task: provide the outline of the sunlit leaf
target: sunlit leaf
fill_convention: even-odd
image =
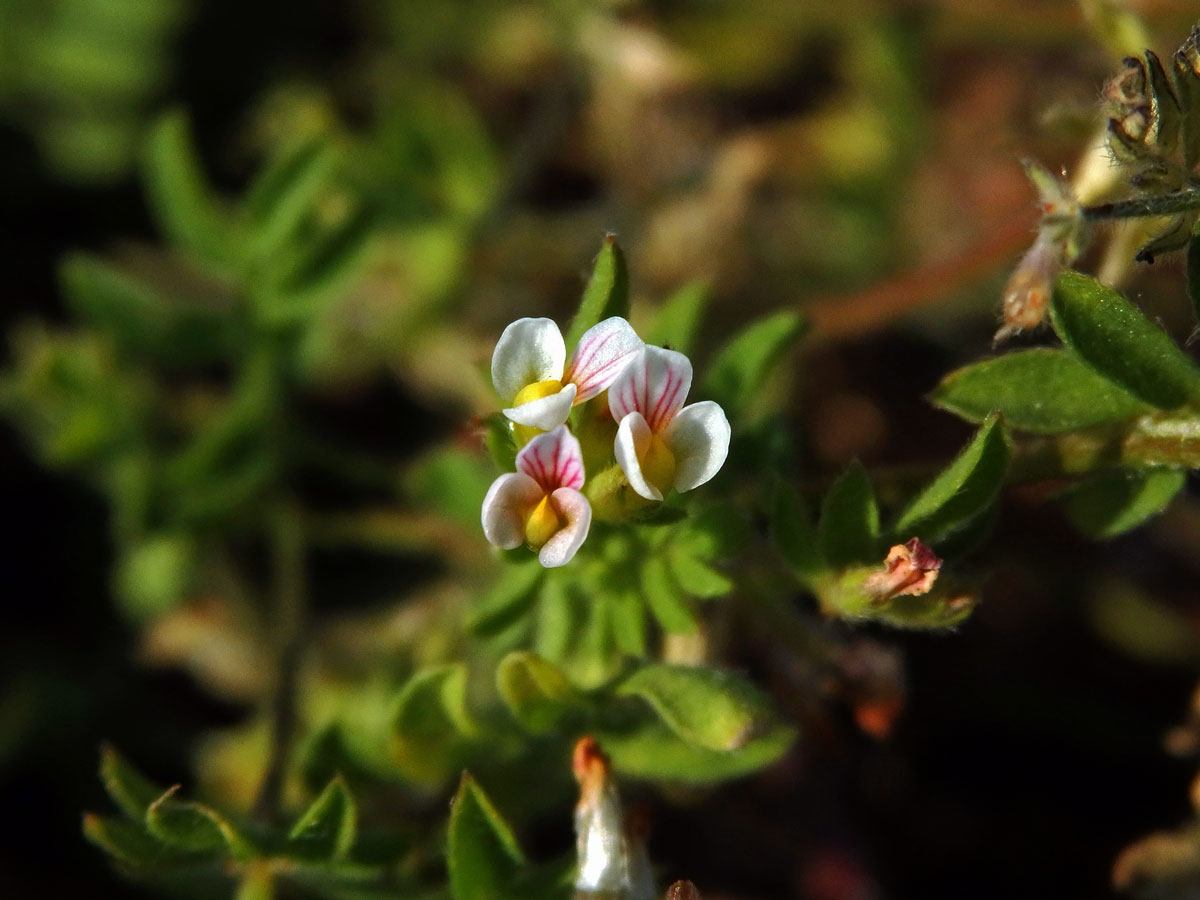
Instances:
[[[255,252],[262,255],[271,254],[293,233],[312,210],[333,169],[334,155],[331,147],[322,140],[313,140],[282,151],[255,180],[242,207],[254,244]]]
[[[452,802],[447,837],[447,858],[451,894],[454,900],[511,900],[517,875],[525,863],[523,854],[510,828],[480,787],[469,774],[464,773],[458,790]]]
[[[686,354],[691,350],[710,293],[708,285],[702,281],[693,281],[682,286],[666,299],[656,311],[652,324],[643,336],[647,343],[668,348]]]
[[[628,318],[630,305],[629,290],[629,279],[623,254],[616,241],[615,235],[609,234],[605,239],[600,252],[595,261],[592,274],[585,289],[579,309],[572,321],[566,339],[567,348],[574,348],[584,333],[599,322],[614,316]]]
[[[723,345],[708,365],[707,375],[696,394],[699,398],[715,400],[723,406],[731,419],[736,419],[738,414],[759,391],[787,351],[793,347],[806,328],[802,315],[793,311],[781,311],[758,320],[739,332]]]
[[[457,765],[455,755],[465,737],[473,736],[478,731],[467,709],[467,671],[462,663],[424,669],[412,677],[399,694],[392,720],[390,748],[396,765],[407,776],[423,782],[435,782],[449,774]]]
[[[897,538],[918,536],[930,544],[969,523],[992,503],[1002,486],[1009,465],[1010,445],[1005,423],[997,416],[987,418],[969,445],[909,505],[900,516],[895,527]]]
[[[773,724],[768,702],[750,682],[726,672],[704,667],[659,663],[652,663],[641,668],[623,681],[617,689],[620,695],[639,697],[649,704],[665,724],[685,741],[710,750],[730,751],[742,747],[756,734]]]
[[[528,731],[537,734],[550,732],[560,725],[565,717],[582,705],[584,699],[559,669],[538,654],[528,651],[508,653],[497,668],[497,686],[501,697],[520,724]]]
[[[673,544],[667,550],[667,561],[670,572],[675,581],[684,592],[693,596],[708,599],[724,596],[733,589],[733,582],[723,574],[692,553],[689,548]]]
[[[537,589],[546,571],[534,558],[525,562],[505,565],[479,604],[468,613],[468,627],[477,634],[487,636],[494,635],[502,632],[529,613],[537,599]]]
[[[1173,409],[1191,401],[1200,400],[1200,370],[1161,329],[1149,321],[1138,308],[1117,292],[1086,276],[1066,271],[1057,281],[1051,306],[1052,322],[1062,341],[1097,371],[1140,399],[1162,409]]]
[[[227,852],[236,858],[245,859],[253,855],[253,848],[231,823],[219,813],[203,804],[175,799],[179,786],[174,786],[148,806],[145,818],[147,830],[162,841],[183,850],[195,852]]]
[[[646,652],[646,608],[640,596],[635,591],[623,590],[609,598],[610,608],[610,620],[614,638],[621,650],[627,654],[635,656],[643,656]]]
[[[611,759],[616,770],[628,776],[674,782],[705,784],[730,779],[756,771],[778,760],[794,742],[797,736],[796,729],[782,725],[773,726],[752,737],[738,749],[726,751],[708,749],[686,741],[663,723],[654,721],[632,730],[618,731],[596,730],[596,736]]]
[[[1086,482],[1066,495],[1064,505],[1069,519],[1080,532],[1094,539],[1107,539],[1134,529],[1161,512],[1184,487],[1187,473],[1176,470],[1151,470],[1138,472],[1127,471],[1100,475]]]
[[[289,848],[303,856],[321,859],[343,859],[354,843],[357,832],[357,806],[343,778],[335,777],[296,821],[288,835]]]
[[[1058,433],[1127,420],[1150,409],[1147,405],[1096,372],[1071,352],[1047,348],[1035,348],[1011,353],[969,365],[947,375],[930,396],[934,404],[975,422],[982,422],[992,412],[999,412],[1010,426],[1016,429],[1041,433]]]
[[[671,576],[666,562],[661,556],[653,555],[644,560],[641,571],[641,583],[644,599],[652,613],[666,631],[676,633],[693,633],[699,628],[694,614],[685,598]]]
[[[232,227],[232,220],[224,210],[208,184],[195,150],[189,123],[185,114],[176,111],[164,115],[153,128],[148,139],[145,156],[145,173],[149,200],[159,226],[166,235],[201,261],[223,267],[237,257],[239,237]]]

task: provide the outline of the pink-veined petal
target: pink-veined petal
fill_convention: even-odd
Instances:
[[[588,535],[592,514],[589,502],[579,490],[563,487],[555,490],[550,496],[550,503],[559,517],[565,524],[540,550],[538,558],[541,565],[547,568],[562,566],[572,559]]]
[[[692,366],[687,357],[681,353],[652,346],[646,346],[633,356],[609,388],[609,404],[614,420],[620,422],[632,411],[640,412],[653,432],[661,433],[683,405],[692,381]]]
[[[508,325],[495,346],[491,363],[491,373],[494,386],[501,398],[510,402],[525,386],[543,381],[561,379],[566,355],[564,342],[558,326],[549,318],[522,318]]]
[[[722,408],[714,401],[701,401],[684,408],[674,417],[663,436],[663,440],[675,458],[676,466],[674,486],[677,491],[688,491],[710,480],[720,469],[727,457],[731,433],[730,425]]]
[[[641,458],[645,456],[651,442],[653,435],[642,414],[635,410],[620,420],[614,444],[614,455],[632,489],[639,495],[650,500],[661,501],[663,497],[661,491],[648,481],[641,467]]]
[[[555,490],[563,487],[578,490],[583,486],[585,480],[581,447],[577,438],[562,424],[549,432],[535,436],[521,449],[516,458],[516,469],[531,478],[539,485],[544,494],[550,494]]]
[[[525,542],[526,519],[533,507],[546,495],[534,479],[522,473],[507,473],[498,477],[492,484],[483,501],[481,519],[485,538],[492,544],[503,549],[514,549]]]
[[[631,358],[644,344],[627,321],[620,317],[611,317],[598,323],[583,334],[564,370],[564,380],[575,383],[579,388],[575,403],[581,403],[606,390]]]
[[[535,427],[547,432],[565,422],[575,401],[576,393],[576,385],[566,383],[561,390],[548,396],[529,401],[518,406],[504,409],[503,412],[506,417],[517,424]]]

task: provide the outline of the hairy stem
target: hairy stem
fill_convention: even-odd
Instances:
[[[1080,211],[1083,218],[1091,221],[1131,218],[1140,218],[1181,213],[1200,209],[1200,189],[1190,187],[1173,193],[1143,197],[1084,207]]]
[[[1016,483],[1082,475],[1096,471],[1121,467],[1140,468],[1167,467],[1200,469],[1200,416],[1153,414],[1135,420],[1130,426],[1117,429],[1098,429],[1051,437],[1037,438],[1019,445],[1008,480]]]

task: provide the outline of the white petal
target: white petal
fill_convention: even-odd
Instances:
[[[591,509],[588,500],[579,491],[569,488],[559,488],[550,495],[551,504],[561,519],[566,523],[541,549],[538,557],[541,565],[548,568],[562,566],[572,559],[588,535],[591,521]]]
[[[692,367],[687,357],[680,353],[656,347],[646,346],[633,356],[609,388],[609,406],[614,419],[619,422],[632,411],[639,411],[653,432],[662,432],[682,406],[691,385]]]
[[[503,549],[514,549],[525,542],[526,519],[530,510],[546,495],[535,481],[527,475],[519,473],[506,473],[497,478],[490,487],[483,502],[481,519],[485,536],[490,543]]]
[[[511,401],[519,391],[528,385],[547,380],[561,380],[565,358],[565,344],[558,326],[549,318],[522,318],[507,326],[498,341],[494,350],[491,365],[492,381],[499,395],[507,401]]]
[[[611,317],[590,328],[583,334],[564,371],[564,380],[574,382],[580,388],[575,403],[581,403],[606,390],[631,358],[644,344],[627,321],[619,317]]]
[[[535,436],[521,449],[516,458],[516,467],[519,472],[533,479],[539,486],[544,494],[552,494],[557,488],[570,488],[578,491],[583,485],[585,480],[581,447],[577,438],[572,435],[565,425],[560,425],[547,433]]]
[[[642,471],[640,460],[646,453],[652,438],[652,433],[641,412],[633,411],[620,420],[614,446],[614,455],[633,490],[646,499],[660,501],[664,498],[660,490],[648,481]]]
[[[562,389],[554,394],[524,403],[516,407],[503,409],[505,416],[518,424],[535,427],[547,432],[565,422],[574,403],[577,387],[573,384],[566,384]]]
[[[722,408],[714,401],[702,401],[685,407],[673,419],[662,438],[676,459],[675,487],[680,492],[690,490],[710,480],[720,469],[727,457],[731,433],[730,425]]]

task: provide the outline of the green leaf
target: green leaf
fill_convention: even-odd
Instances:
[[[981,422],[993,411],[999,412],[1012,428],[1038,433],[1053,434],[1127,420],[1148,410],[1147,406],[1117,385],[1097,373],[1071,352],[1048,348],[1035,348],[1010,353],[961,368],[947,375],[929,397],[934,404],[971,421]]]
[[[1055,330],[1066,345],[1098,372],[1146,402],[1163,409],[1174,409],[1190,401],[1200,400],[1200,371],[1164,332],[1146,318],[1139,309],[1118,293],[1079,273],[1067,272],[1059,276],[1053,295],[1051,315]]]
[[[632,730],[618,731],[595,730],[596,735],[616,770],[629,777],[698,784],[708,784],[742,776],[758,770],[778,760],[794,742],[797,736],[796,729],[782,725],[776,725],[753,737],[740,748],[730,751],[712,750],[686,742],[661,722],[652,721]]]
[[[708,367],[708,373],[697,395],[713,399],[723,406],[732,420],[754,398],[786,352],[794,345],[805,329],[805,322],[801,315],[792,311],[782,311],[758,320],[738,333],[720,349]]]
[[[525,859],[510,828],[479,786],[468,773],[464,773],[458,790],[452,802],[447,837],[447,857],[451,895],[456,900],[506,900],[515,896],[515,881]]]
[[[365,263],[378,220],[375,211],[363,205],[300,252],[293,267],[280,279],[278,309],[273,310],[273,318],[278,321],[303,321],[313,315],[325,300],[352,283],[359,275]]]
[[[850,464],[825,495],[818,527],[818,543],[827,566],[841,568],[856,562],[872,562],[878,555],[879,513],[871,483],[863,466],[856,461]]]
[[[149,203],[160,228],[172,241],[204,262],[223,267],[235,258],[240,239],[232,226],[232,220],[223,210],[208,184],[196,154],[188,120],[184,113],[176,111],[164,115],[151,130],[145,151],[145,176]]]
[[[530,651],[517,651],[509,654],[503,658],[497,670],[497,687],[502,698],[514,716],[525,729],[536,734],[548,733],[559,727],[565,718],[582,706],[583,698],[559,669],[539,655]]]
[[[824,566],[818,535],[802,497],[792,485],[779,484],[774,491],[774,504],[772,512],[771,531],[775,543],[788,563],[804,578],[810,577],[821,571]]]
[[[101,751],[100,776],[107,792],[117,806],[128,816],[140,822],[144,818],[149,807],[164,794],[164,789],[154,784],[131,765],[113,747],[105,745]]]
[[[651,555],[644,560],[641,570],[641,582],[644,599],[652,613],[667,632],[690,634],[697,630],[698,624],[694,614],[670,574],[665,560],[661,556]]]
[[[899,517],[894,530],[897,538],[918,536],[927,543],[932,543],[968,524],[991,504],[1002,487],[1010,459],[1010,440],[1004,423],[999,416],[994,415],[987,418],[970,443],[909,505]]]
[[[537,598],[537,589],[546,571],[535,559],[521,563],[512,563],[505,565],[480,604],[467,615],[467,627],[476,634],[483,636],[492,636],[503,632],[530,612]]]
[[[643,667],[624,680],[617,689],[618,695],[639,697],[651,706],[665,724],[686,742],[711,750],[730,751],[744,746],[752,737],[772,724],[769,705],[761,693],[746,680],[714,669],[663,663],[653,663]]]
[[[646,652],[646,622],[645,605],[637,592],[625,590],[607,598],[611,604],[610,623],[617,646],[625,653],[634,656],[644,656]]]
[[[616,241],[615,235],[609,234],[605,238],[600,252],[595,261],[592,274],[585,289],[579,309],[572,321],[566,339],[568,351],[577,345],[581,337],[587,330],[601,321],[614,316],[628,318],[630,304],[628,274],[623,254]]]
[[[218,308],[202,308],[197,304],[166,296],[102,258],[83,253],[69,255],[58,269],[63,294],[75,313],[112,337],[121,349],[147,355],[161,364],[175,367],[220,359],[227,355],[231,344],[227,327]]]
[[[166,843],[183,850],[195,852],[226,852],[238,859],[249,859],[253,854],[253,849],[228,820],[207,805],[174,799],[180,786],[176,785],[168,790],[151,804],[146,812],[145,821],[147,829],[151,834]]]
[[[257,255],[264,256],[273,253],[290,237],[311,212],[333,169],[334,154],[326,142],[318,139],[285,150],[276,156],[255,181],[247,197],[243,208]]]
[[[1153,470],[1141,472],[1118,472],[1102,475],[1092,479],[1067,494],[1064,503],[1068,518],[1081,533],[1095,539],[1111,538],[1136,528],[1161,512],[1184,487],[1186,480],[1186,472],[1174,470]]]
[[[200,861],[197,856],[165,844],[148,833],[138,824],[118,819],[88,813],[83,816],[83,833],[89,841],[102,849],[118,862],[136,869],[151,869],[164,868]]]
[[[666,347],[687,354],[692,347],[698,327],[710,293],[708,284],[703,281],[693,281],[682,286],[663,302],[655,314],[652,324],[643,336],[646,342],[653,345]]]
[[[136,541],[121,553],[115,575],[114,589],[124,612],[139,621],[146,622],[171,609],[184,599],[193,586],[196,567],[196,548],[190,537],[184,534],[155,534]]]
[[[340,860],[346,856],[354,843],[357,832],[357,807],[344,779],[339,776],[332,779],[310,806],[297,820],[288,835],[290,849],[307,858]]]
[[[690,595],[706,599],[721,597],[729,593],[734,586],[731,580],[711,567],[687,548],[675,543],[670,546],[667,552],[668,566],[671,574],[682,590]]]
[[[437,783],[458,767],[457,757],[465,738],[476,735],[476,728],[467,711],[467,669],[462,663],[425,669],[414,675],[400,692],[392,719],[390,746],[393,760],[402,773],[418,782]]]

